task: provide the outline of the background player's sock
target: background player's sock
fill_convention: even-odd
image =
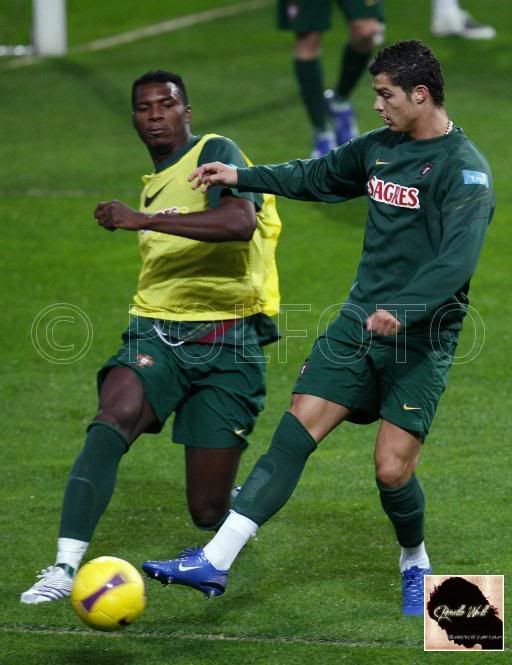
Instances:
[[[430,566],[429,558],[425,548],[424,541],[421,544],[415,547],[402,547],[399,563],[400,569],[400,573],[414,566],[423,569],[428,569]]]
[[[85,542],[89,542],[100,518],[107,506],[114,490],[119,462],[122,456],[128,450],[128,442],[120,431],[110,424],[95,420],[89,427],[85,443],[70,473],[64,496],[59,537]]]
[[[438,16],[446,15],[447,14],[457,13],[460,11],[459,0],[432,0],[432,14]]]
[[[382,506],[394,526],[399,544],[403,547],[416,547],[424,541],[424,522],[425,500],[422,488],[417,478],[414,474],[410,480],[398,488],[383,487],[377,480]]]
[[[57,549],[56,564],[64,569],[66,573],[73,577],[80,565],[82,559],[90,543],[70,538],[58,538]]]
[[[320,59],[308,60],[299,60],[294,60],[295,74],[298,81],[300,92],[309,118],[312,125],[317,131],[324,132],[328,129],[329,116],[326,102],[324,98],[324,85],[322,65]]]
[[[258,528],[257,524],[248,518],[233,511],[231,511],[229,515],[213,540],[208,543],[203,549],[205,555],[212,565],[219,570],[228,570],[240,551],[251,537],[255,535]]]
[[[339,80],[334,92],[337,98],[345,101],[349,97],[359,80],[365,71],[371,56],[371,51],[362,53],[355,50],[349,43],[343,46]]]

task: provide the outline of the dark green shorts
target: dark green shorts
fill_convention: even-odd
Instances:
[[[315,32],[322,32],[331,28],[331,15],[333,0],[278,0],[278,28],[284,30],[290,30],[296,33]],[[375,18],[384,24],[384,18],[382,6],[382,0],[336,0],[347,21],[368,18]]]
[[[457,343],[457,332],[448,331],[442,332],[437,340],[431,340],[428,334],[411,334],[385,337],[368,333],[359,322],[341,314],[317,340],[294,387],[293,392],[317,396],[342,405],[350,409],[352,413],[348,420],[358,423],[369,423],[382,418],[406,430],[418,433],[423,437],[427,435],[439,401],[446,386],[448,371],[452,363]]]
[[[99,391],[109,369],[118,366],[129,367],[137,374],[143,384],[145,397],[155,412],[159,424],[151,431],[159,432],[168,418],[174,411],[176,415],[173,426],[173,438],[175,442],[191,446],[213,448],[226,448],[240,445],[244,448],[248,445],[247,437],[253,429],[258,414],[264,407],[265,387],[264,377],[265,367],[264,359],[259,345],[246,345],[242,348],[227,345],[188,343],[177,346],[169,346],[153,331],[153,319],[139,317],[134,319],[123,335],[123,345],[115,355],[107,361],[98,374],[98,387]]]

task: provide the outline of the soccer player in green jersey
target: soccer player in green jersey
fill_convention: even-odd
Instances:
[[[185,584],[216,596],[224,591],[229,567],[250,536],[287,502],[298,482],[307,459],[324,437],[346,419],[360,424],[380,420],[375,449],[376,479],[383,509],[391,521],[401,548],[399,562],[403,588],[403,611],[407,614],[422,614],[424,577],[431,569],[424,541],[425,497],[415,472],[422,446],[442,394],[468,304],[468,289],[494,208],[491,172],[485,158],[449,117],[444,106],[444,85],[439,61],[428,47],[417,41],[403,41],[380,51],[369,66],[376,98],[374,106],[386,127],[368,133],[315,160],[298,160],[279,165],[237,169],[221,164],[202,165],[192,175],[197,185],[237,186],[241,191],[270,192],[299,200],[335,203],[366,195],[368,212],[364,245],[355,280],[340,315],[317,340],[294,387],[291,406],[280,422],[267,452],[259,459],[234,503],[234,509],[214,538],[203,548],[171,561],[147,561],[143,567],[147,574],[162,581]]]
[[[324,80],[321,54],[322,34],[330,28],[333,0],[278,0],[278,25],[280,29],[292,31],[295,35],[294,52],[294,72],[309,120],[313,129],[313,146],[312,157],[320,157],[334,147],[342,144],[358,135],[359,131],[350,101],[350,96],[366,68],[375,45],[382,42],[384,29],[383,0],[340,0],[336,1],[346,20],[348,29],[348,40],[343,44],[340,61],[338,80],[333,90],[324,91]]]
[[[191,110],[182,78],[170,72],[157,71],[145,74],[132,84],[133,124],[153,159],[154,173],[144,177],[139,212],[116,200],[99,204],[94,215],[102,228],[137,231],[142,262],[129,328],[123,335],[123,345],[98,373],[99,411],[88,427],[85,443],[70,473],[64,497],[55,564],[42,571],[39,580],[20,597],[23,603],[34,604],[57,600],[70,594],[74,575],[114,491],[119,462],[142,433],[158,433],[174,412],[173,441],[184,445],[187,503],[195,525],[214,531],[228,514],[232,489],[241,456],[265,398],[263,345],[279,338],[271,316],[279,310],[279,290],[274,254],[281,226],[273,196],[238,192],[232,188],[214,187],[207,193],[192,190],[186,178],[199,165],[217,158],[241,167],[251,164],[233,141],[218,135],[195,136],[190,132]]]

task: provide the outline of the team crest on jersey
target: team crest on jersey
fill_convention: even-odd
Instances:
[[[426,163],[422,168],[420,172],[420,177],[423,177],[427,175],[433,169],[434,165],[433,161],[428,163]]]
[[[409,187],[391,182],[387,182],[374,176],[367,182],[367,188],[368,196],[374,200],[385,204],[403,208],[420,209],[419,194],[419,190],[414,187]]]
[[[136,358],[136,366],[140,367],[144,367],[151,366],[154,364],[154,360],[152,356],[148,354],[138,354]]]

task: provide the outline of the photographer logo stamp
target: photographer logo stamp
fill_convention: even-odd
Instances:
[[[481,650],[504,651],[504,575],[429,575],[425,577],[424,651],[458,651]]]

